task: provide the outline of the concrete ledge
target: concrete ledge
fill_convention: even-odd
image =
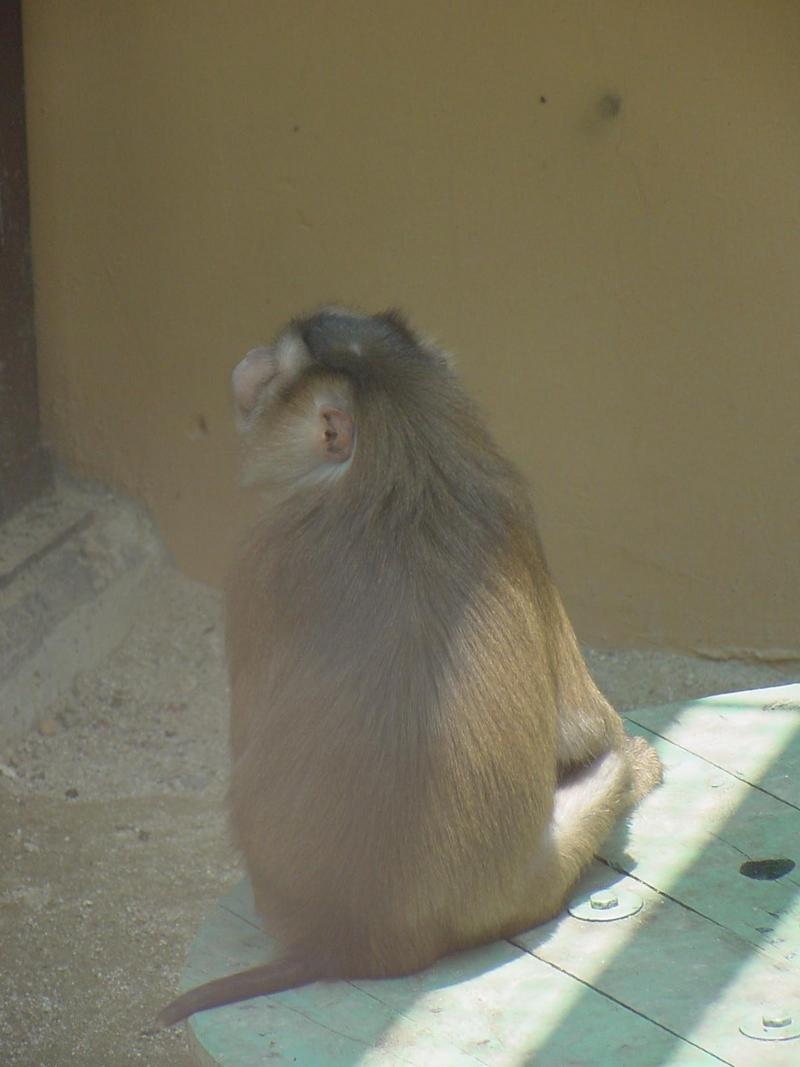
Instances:
[[[79,672],[93,667],[119,644],[130,629],[136,589],[165,554],[150,521],[137,506],[108,492],[60,479],[53,491],[38,499],[0,528],[0,744],[21,733],[46,714],[48,706],[61,697]]]

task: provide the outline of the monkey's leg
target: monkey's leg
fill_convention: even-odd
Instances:
[[[560,778],[565,777],[577,768],[590,764],[610,750],[625,747],[625,736],[620,716],[599,691],[587,668],[571,626],[557,592],[553,588],[552,592],[554,616],[551,635],[555,651],[555,698],[557,706],[558,736],[557,758]]]
[[[654,748],[642,737],[626,735],[626,754],[631,770],[631,787],[630,792],[631,806],[635,805],[662,781],[663,769],[661,761]]]
[[[631,807],[634,801],[630,763],[623,752],[613,749],[588,766],[574,772],[556,791],[552,816],[533,864],[526,902],[514,924],[517,932],[553,918],[562,910],[565,900],[584,869],[591,861],[619,817]]]
[[[623,754],[630,767],[631,779],[631,806],[650,792],[661,780],[661,763],[655,751],[643,738],[630,736],[625,731],[621,717],[598,690],[581,657],[573,635],[567,631],[564,636],[564,662],[558,685],[558,745],[557,754],[559,781],[566,784],[577,769],[594,763],[610,750],[616,750]]]

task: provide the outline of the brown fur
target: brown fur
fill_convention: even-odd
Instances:
[[[255,350],[235,371],[234,391],[249,450],[249,477],[266,489],[266,509],[233,571],[227,594],[227,639],[231,687],[231,823],[251,879],[258,909],[286,947],[285,960],[193,990],[165,1009],[159,1020],[166,1026],[201,1008],[322,978],[400,975],[422,969],[446,953],[516,933],[556,916],[573,884],[617,819],[660,781],[660,764],[652,748],[625,735],[620,718],[594,686],[547,570],[522,480],[494,445],[445,356],[415,338],[395,314],[368,317],[329,308],[288,327],[271,349]]]

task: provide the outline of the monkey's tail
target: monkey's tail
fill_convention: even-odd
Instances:
[[[297,957],[286,957],[273,962],[207,982],[186,992],[168,1004],[158,1015],[155,1025],[156,1030],[167,1028],[198,1011],[255,997],[301,986],[322,978],[321,969],[312,967],[307,960]]]

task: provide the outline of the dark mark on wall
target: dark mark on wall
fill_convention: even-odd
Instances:
[[[620,113],[622,106],[622,98],[620,94],[614,93],[606,93],[600,99],[598,103],[598,112],[601,117],[609,119],[615,117]]]

